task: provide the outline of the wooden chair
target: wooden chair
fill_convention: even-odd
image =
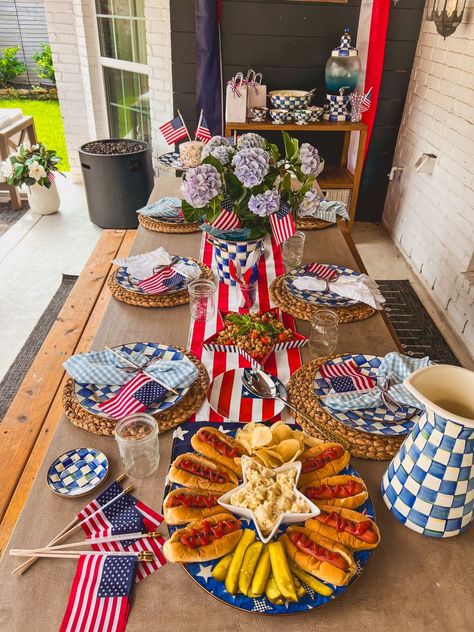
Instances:
[[[22,118],[15,121],[5,128],[0,129],[0,158],[2,161],[7,159],[10,154],[17,151],[17,149],[24,141],[27,137],[32,145],[37,143],[37,139],[33,117],[24,115]],[[10,196],[13,209],[17,210],[21,208],[21,204],[20,194],[17,188],[9,185],[5,182],[0,182],[0,190],[9,190]]]

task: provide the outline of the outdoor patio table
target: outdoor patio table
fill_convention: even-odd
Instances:
[[[380,481],[387,463],[354,459],[354,464],[366,482],[374,503],[382,537],[381,545],[374,553],[363,575],[340,599],[322,608],[296,615],[282,616],[266,616],[241,612],[220,602],[204,592],[178,565],[168,564],[137,585],[126,632],[162,631],[182,632],[246,630],[298,632],[303,629],[357,631],[408,630],[471,630],[473,613],[472,598],[474,530],[452,539],[440,540],[421,536],[404,527],[392,517],[381,498]],[[20,561],[5,554],[0,566],[0,631],[5,632],[43,632],[57,630],[63,617],[77,563],[69,560],[40,560],[22,577],[11,576],[11,571]],[[111,466],[110,481],[122,471],[114,438],[95,436],[75,427],[64,417],[59,425],[13,534],[9,547],[19,548],[44,545],[62,529],[85,503],[84,499],[63,499],[49,492],[45,480],[47,467],[55,457],[70,448],[82,446],[99,448],[108,455]],[[93,349],[134,341],[156,341],[186,347],[189,323],[189,309],[187,305],[170,309],[142,309],[112,300],[107,310],[93,342]],[[381,354],[397,349],[382,316],[378,314],[366,320],[341,326],[338,351]],[[308,232],[304,258],[345,265],[357,269],[354,258],[337,226],[325,230]],[[162,245],[173,253],[198,257],[201,234],[166,235],[139,228],[132,250],[133,254],[144,252]],[[136,482],[134,494],[153,508],[160,510],[165,477],[169,465],[172,431],[160,436],[161,461],[158,471],[147,479]],[[175,183],[163,177],[153,195],[172,194]],[[299,330],[304,334],[308,324],[297,320]]]

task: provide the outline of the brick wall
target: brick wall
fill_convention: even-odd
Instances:
[[[474,283],[463,274],[469,268],[474,249],[474,0],[467,0],[463,21],[454,34],[444,40],[437,32],[433,22],[423,21],[393,164],[405,167],[400,177],[396,176],[390,185],[383,216],[383,222],[397,244],[432,292],[434,299],[445,311],[448,322],[470,350],[474,352]],[[438,158],[433,175],[417,173],[413,165],[423,152],[434,153]]]
[[[94,0],[45,0],[46,17],[56,73],[56,79],[67,144],[72,176],[76,181],[81,179],[81,171],[77,150],[84,142],[109,135],[106,106],[101,66],[99,62],[99,49],[96,32]],[[146,29],[152,128],[153,132],[154,154],[166,149],[157,129],[160,124],[171,118],[172,113],[171,57],[169,14],[169,0],[145,0]]]

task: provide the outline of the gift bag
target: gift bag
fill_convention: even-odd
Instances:
[[[245,123],[247,114],[247,99],[248,87],[242,73],[238,73],[227,82],[226,93],[226,122],[235,123]]]
[[[261,84],[262,80],[262,73],[255,73],[255,70],[250,69],[247,74],[246,82],[247,84],[247,117],[251,118],[252,115],[251,110],[252,107],[266,107],[267,99],[267,86]]]

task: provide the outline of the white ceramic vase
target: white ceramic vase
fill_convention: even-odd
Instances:
[[[27,196],[29,205],[32,212],[43,215],[53,214],[59,210],[60,203],[60,199],[55,182],[53,182],[49,188],[37,184],[27,187]]]

